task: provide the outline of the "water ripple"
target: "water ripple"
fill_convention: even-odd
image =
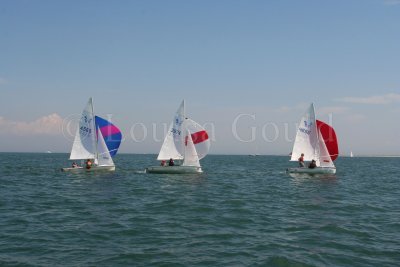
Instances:
[[[305,176],[289,177],[284,171],[289,164],[286,157],[209,156],[202,161],[205,173],[198,175],[150,175],[143,172],[144,167],[154,164],[155,155],[117,155],[117,171],[113,173],[96,173],[74,174],[60,172],[60,167],[67,164],[67,154],[11,154],[1,153],[0,157],[1,189],[0,208],[1,212],[0,265],[9,266],[263,266],[396,266],[400,261],[400,206],[399,159],[342,158],[337,161],[338,173],[334,176],[309,177]],[[25,162],[24,168],[16,168],[12,163],[17,160]]]

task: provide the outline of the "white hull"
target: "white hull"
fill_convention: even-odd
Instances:
[[[169,174],[183,174],[198,173],[202,173],[202,171],[201,167],[193,166],[185,166],[179,165],[181,166],[151,166],[145,169],[146,173],[150,173]]]
[[[336,172],[336,168],[326,167],[306,168],[308,167],[298,167],[294,168],[288,168],[287,171],[289,173],[298,173],[315,174],[335,174]]]
[[[61,170],[65,172],[86,172],[103,171],[115,171],[115,166],[94,166],[89,169],[83,167],[79,167],[71,168],[73,167],[67,168],[62,168]]]

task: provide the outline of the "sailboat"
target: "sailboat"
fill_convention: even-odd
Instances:
[[[350,157],[354,157],[352,150],[350,153]]]
[[[86,166],[81,166],[75,165],[69,168],[62,168],[62,171],[95,171],[99,170],[114,171],[115,167],[112,157],[116,155],[122,139],[121,131],[113,124],[105,119],[94,115],[93,101],[91,97],[82,113],[76,133],[69,160],[90,160],[92,164],[91,168],[86,168]]]
[[[170,127],[166,135],[158,156],[156,160],[161,161],[161,166],[151,166],[145,169],[147,173],[183,174],[190,173],[201,173],[202,169],[199,161],[207,155],[210,147],[210,142],[207,131],[196,122],[186,117],[185,112],[185,102],[183,99],[174,117]],[[171,159],[178,162],[171,166],[163,163]]]
[[[301,154],[304,154],[304,160],[309,161],[316,160],[316,167],[314,168],[303,167],[289,168],[286,170],[290,173],[330,174],[336,174],[336,168],[333,162],[339,155],[336,134],[333,128],[329,125],[316,119],[314,106],[311,102],[311,104],[302,118],[301,118],[297,132],[295,141],[291,155],[291,161],[297,161]]]

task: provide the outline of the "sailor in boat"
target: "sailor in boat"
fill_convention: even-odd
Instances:
[[[317,167],[316,164],[316,162],[313,158],[308,167],[311,169],[313,169]]]
[[[72,163],[72,168],[77,168],[78,166],[79,165],[75,162]]]
[[[302,153],[298,160],[300,168],[301,167],[305,167],[304,160],[304,153]]]
[[[171,157],[169,161],[169,166],[174,166],[175,164],[174,165],[174,161]]]
[[[89,158],[86,162],[86,169],[90,169],[92,167],[92,163],[90,159]]]
[[[164,167],[165,165],[166,167],[166,161],[164,160],[162,160],[160,165]]]

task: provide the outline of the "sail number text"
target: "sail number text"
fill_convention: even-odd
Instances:
[[[171,130],[173,134],[181,135],[181,131],[173,128],[172,130]]]
[[[83,126],[81,126],[80,129],[80,131],[88,134],[91,134],[91,129],[87,127]]]
[[[304,133],[308,135],[310,135],[311,131],[312,130],[308,130],[303,128],[299,128],[299,131]]]

